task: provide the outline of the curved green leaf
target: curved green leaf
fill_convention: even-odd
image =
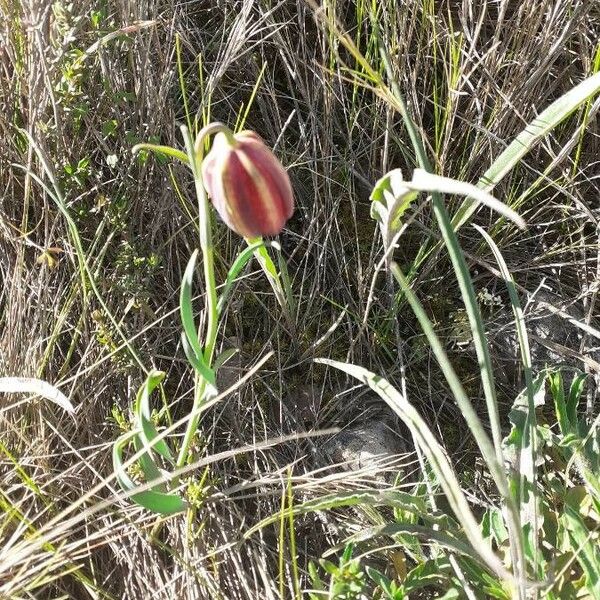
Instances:
[[[456,537],[447,530],[441,531],[441,530],[414,524],[402,523],[391,523],[381,526],[377,526],[369,528],[352,535],[349,539],[350,543],[362,542],[378,536],[388,536],[393,537],[403,534],[409,534],[417,536],[427,541],[434,540],[440,545],[444,546],[450,550],[467,556],[478,563],[481,563],[481,557],[467,542]]]
[[[230,348],[225,350],[215,358],[214,362],[214,366],[215,370],[217,370],[229,361],[233,356],[239,352],[239,348]]]
[[[416,441],[419,445],[435,473],[454,513],[462,525],[469,541],[489,567],[502,577],[508,579],[513,579],[496,556],[485,543],[481,535],[479,526],[444,451],[439,444],[427,424],[416,410],[399,391],[394,388],[388,381],[364,368],[351,364],[325,359],[315,359],[318,363],[327,365],[340,370],[366,384],[384,400],[388,405],[404,422],[411,430]]]
[[[480,204],[484,204],[499,214],[512,221],[521,229],[526,229],[526,224],[523,218],[507,205],[490,195],[490,193],[477,186],[451,178],[430,173],[422,169],[415,169],[412,180],[406,184],[409,189],[430,192],[436,192],[451,195],[462,195]]]
[[[136,435],[133,440],[134,449],[136,453],[143,451],[140,456],[137,462],[143,473],[146,482],[151,483],[160,479],[162,474],[159,468],[154,461],[148,445],[141,439],[141,435]],[[166,485],[163,481],[155,484],[151,489],[154,491],[163,492],[167,491]]]
[[[187,505],[183,499],[175,494],[167,493],[151,490],[144,490],[130,495],[134,502],[154,512],[162,514],[172,514],[186,510]],[[113,465],[116,478],[122,489],[126,492],[130,492],[139,487],[128,475],[123,465],[122,452],[126,445],[132,441],[138,436],[138,432],[128,432],[116,440],[113,446]]]
[[[296,516],[310,513],[354,506],[386,506],[396,508],[424,519],[433,524],[437,523],[436,518],[428,515],[422,499],[407,493],[395,490],[365,491],[361,491],[333,494],[311,500],[295,505],[292,509],[288,509],[292,515]],[[281,511],[262,520],[244,533],[244,539],[248,538],[258,531],[266,526],[279,522],[282,517]]]
[[[145,150],[169,156],[178,160],[189,166],[189,161],[187,155],[183,152],[169,146],[159,145],[148,143],[142,143],[136,145],[132,148],[132,152],[135,154],[142,150]]]
[[[251,243],[239,254],[229,270],[226,280],[224,284],[224,288],[218,301],[217,309],[219,314],[221,313],[224,307],[235,280],[240,272],[252,257],[256,250],[262,247],[270,244],[261,239],[259,241]]]
[[[150,396],[153,391],[164,380],[165,372],[155,370],[150,372],[144,383],[140,388],[137,395],[134,411],[141,427],[140,438],[150,456],[153,449],[170,462],[173,463],[173,456],[167,444],[164,439],[155,440],[159,435],[151,418]]]
[[[184,350],[192,365],[206,381],[214,386],[215,382],[215,375],[213,370],[209,367],[204,358],[204,353],[199,341],[193,312],[192,301],[192,292],[194,272],[199,250],[195,250],[189,260],[184,273],[182,280],[180,296],[180,315],[188,345],[184,345]]]
[[[600,72],[589,77],[566,93],[550,105],[520,133],[498,157],[479,180],[477,186],[481,189],[489,192],[508,174],[539,140],[544,137],[592,96],[600,92]],[[452,219],[453,228],[457,230],[468,221],[479,206],[479,202],[475,200],[465,199]]]
[[[522,528],[525,524],[530,524],[534,531],[530,543],[530,549],[537,571],[541,575],[544,569],[539,560],[538,533],[542,523],[538,514],[536,462],[539,454],[536,415],[536,406],[543,404],[545,392],[545,372],[534,381],[532,374],[530,349],[525,319],[513,278],[499,248],[490,235],[479,226],[474,225],[475,229],[481,234],[493,253],[508,291],[514,317],[526,386],[525,391],[517,396],[509,415],[513,427],[509,435],[504,441],[504,457],[511,462],[514,470],[511,476],[516,484],[515,494],[520,510],[520,523]]]

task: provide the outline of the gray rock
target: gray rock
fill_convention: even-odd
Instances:
[[[411,451],[411,442],[406,440],[388,424],[380,420],[368,422],[361,426],[342,430],[324,443],[322,447],[323,454],[329,464],[338,465],[343,469],[349,471],[362,471],[366,474],[374,475],[380,478],[386,479],[384,466],[399,466],[406,454]],[[393,476],[395,469],[391,469],[387,472]]]

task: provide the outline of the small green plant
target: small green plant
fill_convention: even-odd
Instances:
[[[81,159],[75,164],[67,163],[63,168],[68,184],[72,180],[72,185],[83,187],[91,174],[90,167],[90,159],[86,157]]]
[[[185,510],[189,503],[169,485],[179,481],[177,473],[193,460],[192,448],[201,415],[217,398],[216,371],[231,355],[230,351],[214,356],[220,320],[238,274],[254,255],[266,274],[291,325],[293,321],[288,300],[292,297],[284,268],[281,277],[266,249],[267,244],[261,235],[276,235],[294,211],[291,185],[284,169],[256,134],[245,132],[236,135],[220,123],[212,123],[201,130],[194,141],[185,125],[182,129],[186,152],[152,143],[138,144],[133,152],[154,152],[160,156],[178,159],[192,170],[198,202],[199,226],[206,301],[206,316],[203,335],[196,322],[193,306],[193,281],[199,251],[193,253],[183,275],[180,298],[180,315],[183,328],[181,339],[185,354],[195,374],[194,400],[181,444],[176,451],[165,437],[179,422],[160,433],[151,406],[151,394],[160,386],[165,374],[160,371],[151,371],[138,392],[133,410],[135,421],[133,430],[125,433],[114,443],[113,460],[116,475],[121,487],[137,503],[155,512],[169,514]],[[212,222],[206,190],[211,193],[213,203],[225,222],[235,231],[246,238],[248,247],[234,260],[219,295],[215,274]],[[128,475],[128,467],[135,463],[145,479],[142,486]],[[211,154],[204,158],[205,147],[210,135],[217,135]],[[135,455],[124,463],[123,454],[131,445]],[[134,255],[134,268],[146,267],[146,259],[136,260]],[[169,474],[165,467],[176,470],[174,475]]]
[[[337,564],[323,558],[319,560],[319,565],[329,577],[329,583],[324,582],[319,573],[318,567],[313,563],[309,563],[309,575],[311,580],[312,588],[308,593],[310,600],[359,600],[366,597],[362,595],[367,583],[360,559],[352,557],[354,545],[348,543]]]
[[[114,294],[122,296],[127,303],[124,313],[128,313],[132,309],[150,311],[149,305],[152,283],[161,266],[161,260],[157,254],[152,252],[146,253],[137,248],[135,243],[124,239],[116,250],[113,262],[115,269],[108,279],[108,283]]]

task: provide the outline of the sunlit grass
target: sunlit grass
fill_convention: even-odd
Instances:
[[[44,3],[0,1],[0,377],[40,378],[56,386],[76,408],[72,416],[40,396],[3,394],[0,409],[0,596],[10,598],[402,598],[440,595],[454,589],[460,597],[598,597],[597,414],[594,386],[598,365],[597,131],[600,15],[595,4],[557,1],[547,15],[534,3],[462,3],[433,1],[267,2],[176,3],[166,0],[128,4],[118,0]],[[136,393],[148,373],[165,372],[144,406],[145,418],[176,449],[193,405],[195,383],[180,341],[179,303],[182,275],[198,243],[198,210],[187,166],[162,156],[130,152],[142,141],[185,150],[180,124],[194,134],[217,118],[234,128],[255,129],[276,152],[293,179],[298,211],[278,241],[288,266],[296,333],[292,336],[272,289],[255,260],[236,272],[215,347],[216,356],[239,350],[216,383],[219,392],[232,391],[201,410],[187,468],[165,481],[189,502],[185,513],[158,517],[131,501],[143,479],[131,452],[124,464],[133,486],[125,495],[116,483],[110,452],[115,440],[132,432]],[[404,207],[395,247],[383,247],[380,224],[369,217],[373,184],[397,167],[409,182],[416,167],[482,187],[524,217],[528,230],[456,194],[420,195]],[[319,430],[383,421],[412,443],[401,423],[409,410],[420,447],[396,463],[348,471],[329,462]],[[214,220],[215,269],[220,282],[245,244]],[[204,288],[198,279],[189,291],[195,327],[205,325]],[[367,384],[312,360],[317,357],[331,361]],[[484,290],[500,304],[487,306]]]

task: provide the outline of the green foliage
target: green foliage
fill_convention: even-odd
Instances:
[[[481,310],[493,311],[499,302],[487,292],[477,294],[455,230],[467,221],[481,202],[523,227],[523,220],[496,200],[480,193],[491,189],[516,166],[534,143],[600,90],[600,80],[596,74],[552,104],[500,156],[482,178],[479,188],[433,174],[424,146],[393,77],[386,49],[381,52],[392,85],[390,102],[400,112],[410,137],[419,168],[408,183],[395,169],[378,182],[372,195],[372,216],[381,227],[384,254],[388,255],[402,232],[399,222],[416,197],[408,191],[430,191],[433,210],[457,279],[465,308],[459,340],[474,340],[492,435],[490,440],[479,416],[474,410],[421,303],[411,288],[411,278],[428,253],[422,248],[407,279],[395,264],[388,264],[418,320],[480,450],[499,494],[498,505],[487,509],[478,524],[449,463],[431,430],[406,398],[382,378],[358,366],[323,359],[318,361],[341,370],[371,387],[407,425],[442,489],[457,521],[449,520],[442,532],[409,522],[396,522],[353,536],[354,542],[384,534],[399,542],[397,534],[419,534],[434,543],[434,554],[445,556],[451,567],[446,586],[450,594],[481,592],[492,598],[526,598],[533,587],[546,587],[547,597],[573,597],[586,591],[593,597],[599,597],[600,565],[596,528],[589,529],[577,508],[567,500],[572,487],[569,465],[575,465],[584,484],[585,496],[596,509],[598,504],[598,422],[584,426],[576,415],[584,379],[575,377],[568,395],[564,392],[560,373],[541,373],[535,381],[532,377],[528,337],[516,288],[502,255],[489,235],[477,227],[493,252],[510,295],[527,388],[516,399],[510,417],[512,429],[503,440],[495,384]],[[554,443],[568,466],[563,474],[547,461],[546,447],[555,434],[538,424],[535,411],[544,404],[544,387],[548,377],[551,384],[560,436]],[[371,568],[370,575],[387,598],[403,598],[408,592],[404,587]],[[468,196],[458,213],[451,219],[441,194],[460,194]],[[366,60],[345,36],[339,39],[365,67]],[[417,551],[412,554],[418,569],[427,562]],[[377,80],[373,70],[364,69]]]
[[[537,513],[528,512],[528,494],[523,494],[520,531],[524,544],[527,575],[544,590],[544,597],[552,599],[598,597],[600,577],[600,509],[594,475],[600,467],[597,423],[590,425],[578,416],[584,378],[580,373],[574,376],[566,396],[562,388],[562,372],[543,372],[534,382],[536,408],[544,407],[546,386],[550,388],[555,410],[555,422],[537,425],[538,438],[542,440],[534,455],[538,476],[535,480]],[[506,600],[513,598],[513,588],[482,564],[477,556],[483,548],[469,549],[468,538],[459,523],[423,502],[395,506],[393,523],[355,535],[350,548],[380,535],[388,537],[401,549],[395,559],[395,575],[391,577],[345,553],[337,566],[328,561],[321,561],[321,566],[330,577],[329,583],[325,583],[314,563],[310,570],[313,598],[362,598],[367,589],[363,571],[376,586],[368,597],[391,599],[408,598],[419,589],[446,591],[449,597],[461,597],[466,589],[479,590],[488,597]],[[484,546],[494,551],[505,565],[511,563],[511,551],[506,512],[498,506],[490,506],[482,515],[478,527]],[[519,470],[518,461],[523,459],[523,438],[528,426],[526,392],[516,399],[511,415],[512,429],[502,442],[511,469]],[[325,498],[296,507],[296,513],[340,507],[350,500],[359,505],[367,502],[367,495],[358,493],[353,496]],[[394,506],[389,495],[379,497],[375,504]],[[570,435],[564,435],[560,424],[568,414]],[[580,463],[585,465],[585,475],[576,465],[575,452],[583,453]],[[417,487],[412,492],[414,498],[424,492]],[[418,524],[424,521],[436,526],[431,529]],[[426,540],[432,551],[420,542]],[[574,473],[570,474],[569,465],[573,466]]]
[[[92,10],[90,13],[90,22],[91,26],[95,29],[99,29],[101,25],[103,25],[108,15],[107,6],[102,6],[96,10]]]
[[[337,565],[329,560],[319,559],[320,568],[326,573],[325,578],[329,578],[329,582],[323,580],[316,565],[312,561],[309,565],[309,575],[311,580],[312,588],[308,593],[310,600],[359,600],[365,597],[363,593],[366,583],[365,573],[358,558],[352,558],[353,550],[353,544],[348,544],[342,554]]]
[[[81,159],[75,164],[67,163],[63,168],[64,171],[69,180],[73,180],[74,184],[81,187],[84,187],[91,173],[90,164],[90,159],[87,157]]]
[[[492,148],[517,127],[524,111],[539,114],[488,169],[478,186],[488,192],[503,179],[512,179],[504,199],[515,210],[536,194],[536,209],[546,210],[547,191],[559,185],[564,219],[555,225],[563,240],[573,234],[570,202],[581,202],[578,188],[572,193],[579,178],[593,181],[583,169],[586,150],[594,149],[584,129],[594,116],[594,95],[598,89],[597,74],[554,102],[561,85],[550,86],[553,104],[546,109],[533,95],[512,95],[505,82],[522,59],[506,40],[507,54],[497,45],[482,55],[476,39],[461,32],[452,6],[446,25],[443,9],[433,0],[399,4],[358,1],[343,8],[343,18],[350,23],[353,46],[347,46],[340,27],[324,33],[309,28],[316,54],[289,61],[296,91],[289,95],[279,57],[288,62],[288,17],[304,25],[287,2],[267,10],[255,2],[252,15],[261,15],[260,28],[250,32],[251,53],[242,45],[219,46],[240,37],[205,31],[204,24],[186,33],[183,55],[193,52],[198,40],[204,54],[217,50],[224,63],[212,65],[209,57],[206,87],[180,86],[190,132],[214,110],[225,114],[238,98],[230,57],[241,63],[248,53],[263,63],[249,101],[244,101],[237,125],[257,118],[249,111],[258,97],[262,119],[298,138],[281,144],[301,174],[298,193],[307,228],[294,232],[299,257],[306,247],[308,260],[290,278],[278,247],[254,241],[234,260],[225,280],[196,287],[195,273],[202,270],[193,260],[186,270],[180,298],[182,345],[194,381],[192,412],[173,427],[168,408],[180,399],[176,396],[167,402],[162,373],[142,364],[132,344],[150,348],[155,336],[134,335],[130,325],[147,312],[154,334],[172,327],[162,310],[168,311],[171,291],[178,287],[164,272],[179,272],[178,266],[162,264],[158,256],[180,257],[189,247],[192,228],[170,206],[161,214],[176,214],[147,229],[148,213],[153,210],[144,190],[145,173],[164,181],[164,171],[153,166],[175,160],[192,167],[188,153],[162,144],[172,143],[173,88],[172,47],[158,48],[149,39],[168,39],[171,6],[133,6],[131,11],[99,0],[80,10],[77,2],[54,1],[38,15],[34,3],[9,0],[2,6],[9,14],[4,58],[7,91],[14,86],[14,107],[3,92],[7,117],[3,129],[9,161],[28,166],[8,168],[2,209],[3,252],[10,261],[15,246],[18,296],[9,295],[10,280],[0,295],[2,325],[26,323],[26,330],[5,333],[9,350],[0,365],[10,372],[21,364],[10,362],[21,340],[33,349],[27,369],[44,370],[63,389],[72,389],[85,411],[74,411],[78,432],[72,437],[71,419],[57,420],[62,412],[37,401],[33,411],[27,397],[22,415],[12,407],[2,407],[7,439],[0,443],[7,467],[0,505],[6,516],[0,523],[5,542],[1,589],[10,589],[13,577],[27,582],[15,586],[15,597],[112,597],[103,588],[122,594],[117,576],[111,582],[103,565],[114,546],[126,565],[128,540],[143,540],[148,564],[133,565],[140,581],[158,565],[174,566],[158,576],[166,594],[171,583],[208,581],[198,594],[221,596],[215,590],[229,576],[223,596],[244,578],[234,578],[229,557],[240,564],[227,530],[218,549],[207,536],[196,544],[196,530],[218,530],[222,499],[227,523],[257,529],[244,501],[268,515],[273,466],[282,455],[266,456],[266,473],[255,467],[256,495],[242,472],[227,498],[212,493],[220,480],[205,466],[187,480],[193,462],[223,441],[217,416],[215,432],[198,435],[197,418],[216,396],[216,371],[232,355],[232,349],[215,356],[214,341],[223,321],[206,326],[212,315],[224,316],[236,284],[253,255],[267,273],[293,333],[298,313],[307,313],[299,331],[300,345],[313,351],[322,331],[320,296],[340,313],[341,326],[329,344],[319,346],[330,359],[347,360],[350,354],[374,365],[396,360],[397,332],[410,299],[428,336],[417,333],[406,343],[407,369],[434,356],[443,364],[448,385],[490,464],[482,466],[485,493],[479,494],[475,468],[467,480],[438,438],[464,440],[464,425],[441,421],[442,437],[427,419],[417,420],[411,408],[421,409],[417,398],[428,391],[408,375],[408,396],[400,399],[390,383],[374,373],[352,370],[409,420],[423,451],[422,480],[409,489],[351,490],[320,497],[319,481],[302,489],[315,496],[294,500],[290,476],[282,511],[267,522],[289,523],[288,547],[280,546],[281,556],[293,562],[268,579],[274,553],[271,544],[249,570],[272,588],[307,586],[306,563],[293,572],[311,545],[294,552],[294,515],[333,510],[343,532],[347,513],[372,515],[375,526],[350,518],[353,535],[342,555],[309,566],[310,598],[600,598],[599,422],[581,406],[587,378],[583,374],[552,370],[532,374],[524,317],[507,267],[490,244],[511,296],[526,381],[507,418],[494,424],[495,387],[483,348],[478,361],[463,356],[460,366],[449,364],[436,335],[451,326],[450,340],[459,346],[482,345],[481,314],[493,319],[499,309],[499,296],[472,285],[451,230],[466,224],[484,196],[469,195],[459,211],[452,214],[449,227],[442,202],[451,209],[460,188],[435,185],[419,188],[433,194],[435,213],[462,279],[463,305],[453,285],[438,307],[417,298],[435,277],[447,275],[447,260],[433,265],[439,233],[431,223],[428,198],[414,189],[403,190],[394,171],[382,176],[367,204],[355,188],[356,177],[368,177],[401,161],[405,173],[413,166],[470,179],[484,170],[467,157],[484,144]],[[105,414],[86,427],[97,393],[102,407],[114,394],[96,377],[103,370],[137,365],[140,388],[128,412],[114,406],[109,418],[120,436],[114,447],[115,470],[125,498],[162,516],[186,511],[188,530],[175,518],[166,536],[148,530],[157,520],[138,509],[115,510],[109,477],[80,503],[70,498],[94,479],[87,472],[106,476],[102,444],[78,454]],[[365,329],[347,345],[361,323],[364,279],[379,256],[373,246],[373,224],[366,217],[369,205],[392,258],[402,259],[407,278],[397,271],[401,291],[373,289],[374,310],[365,312]],[[573,57],[568,76],[577,78],[580,60],[585,71],[598,72],[600,46],[591,57],[580,54],[592,32],[574,19],[564,31],[565,54]],[[561,136],[571,134],[567,126],[527,166],[520,161],[553,128],[581,109],[573,159]],[[38,345],[56,346],[65,366],[53,377],[50,359],[36,365]],[[283,351],[277,373],[288,384],[286,367],[301,356],[292,385],[305,377],[301,370],[310,353],[295,353],[294,361]],[[71,503],[78,513],[44,526],[55,505]],[[252,417],[252,425],[240,427],[244,440],[257,439],[263,430],[249,431],[258,421],[251,405],[235,408]],[[499,245],[502,234],[512,241],[512,230],[501,217],[489,231]],[[35,424],[51,416],[43,431],[62,439],[47,450]],[[255,313],[274,303],[264,292],[247,300]],[[491,422],[484,417],[480,382],[472,373],[481,367]],[[129,32],[145,25],[136,19],[156,18],[151,35],[134,36]],[[484,40],[494,33],[488,9],[477,26]],[[177,37],[180,78],[195,77],[196,65],[183,69],[182,45]],[[242,341],[254,356],[263,350],[261,334]],[[494,489],[489,473],[495,469],[507,480],[508,490]],[[416,222],[394,256],[392,246],[403,228]],[[179,24],[196,23],[182,5],[175,11]],[[40,166],[55,186],[55,194],[36,179]],[[302,62],[317,74],[325,94],[306,77]],[[351,277],[357,269],[362,284],[343,278],[333,263],[341,264]],[[183,209],[191,216],[196,207],[187,201],[189,189],[181,185]],[[425,82],[406,91],[407,105],[397,91],[410,80]],[[293,279],[303,289],[298,308],[290,292]],[[357,227],[356,255],[344,226]],[[535,38],[546,49],[552,41],[541,27]],[[553,81],[533,69],[527,83]],[[144,140],[133,161],[123,149]],[[101,359],[97,350],[112,355],[100,370],[91,363]],[[335,1],[316,14],[323,21],[331,17]],[[405,52],[399,35],[417,33]],[[38,394],[48,388],[22,386],[19,393]],[[320,205],[331,211],[331,223],[320,221]],[[34,307],[19,314],[31,289]],[[179,379],[178,363],[160,366]],[[395,127],[394,109],[405,119],[406,128]],[[284,336],[274,327],[269,341],[277,345]],[[549,73],[557,72],[556,56],[549,54]],[[349,306],[335,288],[348,287]],[[218,292],[215,302],[203,304],[208,292]],[[495,566],[480,555],[487,552],[498,558]],[[179,434],[187,422],[189,435],[182,444]],[[63,254],[58,262],[52,256],[54,243]],[[595,27],[594,14],[578,10]],[[330,45],[319,65],[321,43]],[[322,376],[326,396],[331,373]],[[265,417],[267,436],[276,429]],[[577,37],[576,47],[569,45],[570,30]],[[207,56],[199,57],[201,79]],[[346,213],[339,238],[341,206]],[[562,155],[571,163],[555,168]],[[10,129],[17,124],[33,137]],[[79,280],[69,269],[77,261]],[[28,449],[19,455],[10,444]],[[589,247],[583,228],[581,247]],[[280,262],[268,256],[273,246]],[[520,109],[499,111],[499,104]],[[49,289],[53,303],[43,304]],[[551,165],[540,164],[551,153]]]
[[[174,462],[173,455],[165,440],[159,433],[151,417],[150,397],[154,389],[158,387],[164,378],[164,372],[152,371],[139,389],[134,407],[134,429],[121,435],[113,446],[113,463],[117,479],[123,490],[137,503],[152,511],[163,514],[170,514],[180,512],[188,506],[178,494],[169,491],[160,465],[160,458],[171,464]],[[135,465],[143,478],[142,482],[133,480],[127,470],[131,465]],[[123,452],[131,445],[136,455],[126,462],[123,459]]]
[[[119,245],[113,260],[114,269],[110,276],[108,282],[114,294],[126,300],[127,306],[125,313],[132,309],[140,309],[149,310],[149,300],[154,295],[152,289],[155,278],[161,266],[161,258],[154,252],[146,253],[137,248],[134,242],[124,239]]]
[[[212,134],[225,129],[221,123],[213,123],[202,130],[194,141],[186,128],[181,127],[187,152],[154,143],[137,144],[132,151],[137,154],[146,153],[141,162],[147,161],[147,152],[152,152],[164,160],[175,159],[187,165],[193,173],[199,208],[200,243],[203,262],[207,318],[203,337],[194,315],[193,284],[199,250],[193,251],[182,278],[179,301],[179,313],[183,329],[181,336],[183,350],[194,373],[195,385],[193,406],[188,418],[183,440],[177,452],[172,450],[163,435],[159,434],[150,404],[151,393],[162,381],[164,373],[156,371],[150,372],[138,393],[134,407],[135,429],[122,435],[115,443],[113,450],[113,462],[117,478],[124,491],[138,504],[156,512],[167,514],[181,511],[188,507],[181,497],[167,488],[166,481],[173,479],[178,480],[178,475],[161,470],[160,462],[166,462],[171,469],[181,470],[193,457],[190,450],[197,431],[200,414],[218,394],[216,386],[216,370],[232,355],[227,351],[215,359],[214,354],[220,318],[235,281],[252,256],[258,259],[275,290],[281,297],[282,306],[288,306],[278,272],[266,249],[263,239],[247,240],[248,246],[234,261],[225,280],[221,296],[217,296],[212,238],[212,221],[201,172],[205,139]],[[134,288],[130,277],[158,267],[158,259],[154,257],[138,257],[129,243],[125,241],[116,266],[125,265],[125,289]],[[143,490],[136,491],[138,485],[128,476],[123,460],[123,450],[131,444],[137,454],[129,461],[143,471]]]

